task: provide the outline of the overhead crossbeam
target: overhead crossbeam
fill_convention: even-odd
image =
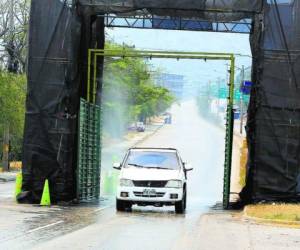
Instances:
[[[104,17],[106,27],[130,28],[143,29],[153,29],[174,30],[197,31],[217,32],[232,33],[239,33],[246,34],[251,33],[252,25],[252,19],[244,19],[239,21],[225,22],[216,22],[206,21],[199,19],[193,19],[178,17],[175,18],[156,16],[149,14],[134,16],[123,16],[111,14],[107,14],[100,17]]]

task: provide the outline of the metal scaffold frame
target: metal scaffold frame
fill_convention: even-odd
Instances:
[[[156,16],[149,14],[145,14],[132,16],[120,15],[107,14],[103,15],[98,15],[104,18],[105,26],[108,27],[126,28],[147,29],[161,29],[170,30],[201,31],[216,32],[235,33],[239,33],[246,34],[251,33],[252,25],[252,19],[243,19],[238,21],[224,22],[215,22],[192,18],[173,17],[173,18],[161,16]]]
[[[76,173],[77,185],[77,197],[78,201],[83,202],[87,202],[94,201],[98,200],[100,193],[100,189],[99,185],[100,179],[100,167],[101,161],[100,157],[101,145],[101,120],[100,122],[101,115],[101,111],[100,107],[94,104],[90,103],[85,100],[81,98],[80,101],[80,109],[78,123],[78,148],[77,169]]]
[[[98,57],[115,57],[124,58],[129,57],[134,58],[150,58],[183,59],[206,60],[225,60],[230,62],[230,70],[229,91],[227,110],[226,130],[225,147],[224,177],[223,194],[223,207],[228,210],[230,203],[230,183],[231,175],[232,153],[233,133],[234,119],[233,121],[234,89],[235,67],[235,55],[230,53],[220,53],[198,52],[188,52],[166,51],[161,51],[129,50],[121,49],[117,50],[105,49],[90,49],[88,52],[88,65],[87,88],[87,102],[95,105],[97,92],[97,61]]]

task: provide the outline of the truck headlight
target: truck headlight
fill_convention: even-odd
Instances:
[[[182,181],[178,180],[172,180],[168,181],[167,185],[164,187],[171,188],[182,188]]]
[[[120,186],[125,187],[130,187],[134,186],[132,180],[126,179],[120,179]]]

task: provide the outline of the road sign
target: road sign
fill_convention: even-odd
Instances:
[[[241,86],[240,91],[244,93],[242,94],[249,95],[250,95],[251,89],[253,85],[254,84],[250,81],[243,81]]]

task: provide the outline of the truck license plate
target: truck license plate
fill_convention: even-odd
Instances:
[[[143,195],[146,196],[155,196],[156,194],[156,193],[155,189],[146,189],[143,191]]]

